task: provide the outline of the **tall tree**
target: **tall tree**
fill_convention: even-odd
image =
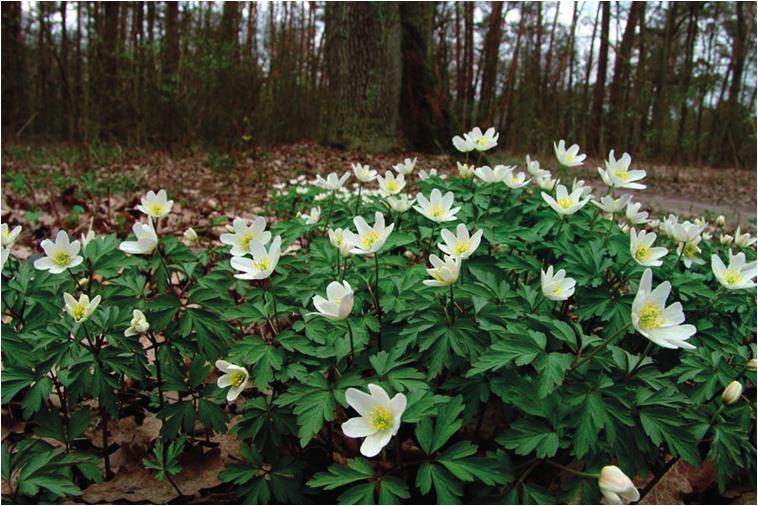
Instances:
[[[24,91],[26,80],[24,65],[25,48],[22,29],[22,2],[4,2],[0,5],[2,18],[2,44],[5,49],[2,56],[2,103],[3,107],[2,122],[2,130],[5,135],[15,134],[17,129],[21,127],[22,118],[26,113],[25,103],[26,95]]]
[[[593,95],[593,100],[590,121],[588,139],[588,149],[594,153],[600,153],[602,149],[603,113],[606,74],[607,70],[609,37],[610,13],[610,6],[609,2],[601,2],[602,12],[600,43],[598,58],[598,66]]]
[[[502,18],[503,2],[494,0],[491,4],[491,11],[488,20],[488,27],[484,44],[484,60],[482,74],[478,121],[482,125],[490,125],[492,119],[494,100],[496,88],[499,53],[502,35]]]
[[[628,144],[618,145],[619,142],[628,143],[625,128],[627,115],[626,110],[626,90],[629,80],[630,59],[634,43],[635,30],[643,2],[639,1],[633,1],[630,7],[622,39],[615,56],[613,76],[610,87],[609,100],[610,110],[607,123],[607,142],[609,147],[626,148]]]

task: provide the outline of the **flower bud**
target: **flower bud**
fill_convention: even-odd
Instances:
[[[727,245],[732,243],[733,239],[734,239],[732,235],[728,234],[721,234],[720,237],[720,243],[723,245]]]
[[[711,240],[713,236],[711,232],[703,232],[702,237],[706,240]]]
[[[89,284],[90,281],[88,277],[82,277],[78,282],[79,287],[84,288],[86,288]]]
[[[735,380],[728,385],[724,390],[721,397],[722,401],[725,405],[731,405],[738,401],[741,395],[743,390],[743,386],[740,382]]]
[[[758,360],[754,358],[748,361],[746,366],[747,370],[751,371],[752,372],[756,372],[757,369],[758,371]]]
[[[610,466],[602,467],[599,478],[598,483],[601,492],[609,504],[622,504],[625,502],[635,502],[639,500],[640,496],[638,491],[631,479],[626,475],[616,466]]]
[[[721,227],[725,226],[725,218],[723,215],[719,215],[716,219],[716,224]]]
[[[198,241],[198,236],[196,232],[193,228],[189,227],[183,234],[183,237],[188,241],[193,243]]]

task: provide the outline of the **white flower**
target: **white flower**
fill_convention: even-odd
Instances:
[[[719,238],[720,244],[725,245],[731,244],[733,242],[734,238],[732,235],[728,234],[721,234]]]
[[[171,212],[174,201],[167,199],[167,192],[162,188],[157,194],[151,190],[141,199],[141,205],[137,205],[137,209],[150,217],[158,219],[165,217]]]
[[[359,163],[353,163],[352,166],[353,171],[357,180],[363,183],[372,182],[377,176],[377,171],[372,169],[371,169],[369,165],[363,165]]]
[[[328,234],[331,244],[337,249],[342,257],[347,257],[351,255],[350,251],[352,247],[350,243],[345,240],[344,233],[343,229],[338,228],[333,230],[331,229],[328,230]]]
[[[512,189],[519,189],[529,184],[531,178],[526,180],[526,175],[524,172],[520,172],[516,173],[512,169],[507,171],[504,177],[504,181],[507,186]]]
[[[266,219],[259,216],[253,220],[248,226],[246,220],[237,216],[233,221],[232,227],[233,233],[225,233],[220,235],[220,241],[224,244],[231,246],[230,253],[234,256],[242,256],[246,255],[250,252],[249,246],[252,241],[256,241],[262,244],[267,244],[271,238],[271,232],[265,231],[266,225]]]
[[[602,494],[609,504],[619,505],[625,502],[634,502],[639,501],[640,497],[639,492],[630,478],[625,475],[617,466],[610,466],[602,467],[598,481],[598,485]]]
[[[268,278],[273,272],[277,265],[281,254],[281,237],[277,235],[273,240],[268,250],[268,252],[262,243],[254,240],[249,243],[249,249],[253,258],[251,259],[240,256],[233,256],[231,259],[231,266],[242,273],[234,275],[237,279],[259,280]]]
[[[127,337],[144,334],[149,330],[150,326],[143,312],[138,309],[134,309],[132,318],[129,326],[124,332],[124,336]]]
[[[465,133],[463,137],[459,136],[453,137],[452,142],[455,148],[460,152],[466,153],[471,151],[475,149],[475,145],[473,141],[468,137]]]
[[[631,321],[635,329],[646,338],[662,347],[672,349],[680,348],[695,349],[693,345],[685,342],[696,333],[697,329],[692,324],[684,324],[685,318],[681,303],[677,302],[666,307],[666,302],[671,290],[671,282],[665,281],[652,290],[652,270],[648,268],[643,273],[638,290],[632,305]]]
[[[321,214],[321,208],[317,206],[310,209],[309,213],[301,213],[299,216],[300,219],[303,220],[306,225],[312,225],[316,224],[320,220]]]
[[[547,271],[541,270],[541,287],[543,295],[548,299],[554,301],[561,301],[566,300],[574,294],[576,282],[573,278],[566,277],[566,271],[561,269],[554,273],[553,266],[548,266]]]
[[[437,176],[438,172],[436,168],[432,168],[427,171],[424,169],[420,169],[419,173],[419,177],[421,180],[425,180],[433,176]]]
[[[508,170],[512,170],[516,167],[511,166],[507,167],[503,165],[497,165],[493,169],[488,166],[479,167],[474,170],[474,174],[486,184],[494,184],[503,182],[505,175]]]
[[[647,223],[648,219],[648,212],[640,212],[639,210],[642,204],[638,202],[634,203],[630,201],[628,201],[625,211],[625,216],[629,223],[633,225],[638,225],[642,224]]]
[[[722,227],[724,227],[726,223],[725,217],[723,215],[719,215],[716,219],[716,222],[717,226]]]
[[[755,237],[751,237],[749,233],[742,234],[739,225],[735,231],[734,238],[734,242],[736,246],[743,247],[748,247],[754,245],[758,239]]]
[[[396,177],[394,173],[390,171],[387,171],[384,176],[378,175],[377,178],[380,190],[386,195],[395,195],[401,192],[404,188],[406,184],[404,175],[401,174]]]
[[[148,223],[135,223],[132,229],[137,241],[123,241],[119,246],[120,250],[128,254],[138,255],[145,254],[151,254],[158,244],[158,238],[152,222],[152,218],[148,216]]]
[[[78,255],[80,251],[80,245],[79,241],[70,242],[67,232],[60,230],[57,235],[54,244],[52,240],[46,239],[41,242],[41,246],[47,256],[37,259],[34,263],[34,267],[39,270],[48,270],[52,274],[62,273],[67,269],[75,267],[83,262],[83,257]]]
[[[368,384],[369,395],[354,388],[348,388],[345,393],[345,398],[348,404],[357,411],[360,416],[349,419],[341,425],[342,431],[347,437],[356,438],[366,437],[360,449],[362,455],[369,457],[376,456],[397,432],[400,426],[402,415],[406,408],[407,400],[404,394],[398,393],[391,400],[384,389],[377,385]]]
[[[624,209],[631,198],[631,195],[627,194],[615,199],[609,195],[601,197],[600,201],[593,200],[592,203],[607,214],[614,214],[618,213]]]
[[[713,238],[713,234],[711,232],[707,231],[704,231],[702,235],[703,239],[707,240],[705,241],[709,241]]]
[[[566,167],[573,167],[582,165],[586,155],[584,154],[578,154],[580,148],[577,144],[573,144],[567,150],[565,140],[560,140],[557,145],[554,142],[554,149],[557,160],[562,165]]]
[[[657,267],[662,265],[662,258],[668,253],[668,249],[661,247],[654,247],[652,246],[657,237],[656,233],[649,233],[644,230],[640,231],[639,236],[633,227],[630,231],[630,253],[633,259],[640,265],[650,267]]]
[[[408,175],[413,172],[418,158],[409,159],[411,158],[406,158],[404,161],[393,166],[393,169],[399,174],[404,175]]]
[[[574,177],[572,184],[572,192],[578,189],[582,190],[582,196],[588,196],[592,194],[592,188],[586,184],[584,180],[580,180]]]
[[[731,405],[735,403],[739,400],[741,396],[743,391],[743,387],[740,382],[735,380],[730,383],[724,390],[721,397],[722,401],[725,405]]]
[[[550,171],[540,168],[540,162],[536,160],[532,160],[530,155],[526,154],[526,168],[529,174],[535,177],[543,177],[551,175]]]
[[[309,313],[309,315],[316,314],[335,320],[344,320],[349,316],[353,309],[354,291],[346,280],[341,283],[334,281],[327,286],[327,298],[317,295],[313,297],[313,303],[318,312]]]
[[[90,301],[89,297],[85,294],[81,294],[78,301],[71,295],[68,293],[64,293],[65,310],[77,323],[81,323],[87,320],[94,312],[101,300],[101,296],[97,295]]]
[[[426,268],[427,272],[433,279],[424,280],[423,284],[428,286],[437,287],[446,287],[455,283],[458,279],[460,273],[460,269],[462,261],[461,257],[453,257],[445,254],[444,261],[440,259],[437,255],[432,254],[428,257],[433,268]]]
[[[225,373],[217,379],[217,386],[220,388],[232,387],[228,390],[226,398],[228,402],[232,402],[247,388],[251,387],[252,383],[250,379],[250,375],[246,369],[223,360],[217,360],[215,364],[216,368]]]
[[[89,243],[93,240],[96,239],[96,235],[94,231],[90,230],[85,234],[83,232],[81,235],[81,243],[83,248],[86,248]]]
[[[479,246],[483,232],[482,230],[476,231],[473,235],[469,235],[469,232],[464,224],[458,224],[455,235],[450,231],[444,228],[441,232],[442,239],[444,240],[444,244],[438,244],[439,249],[448,255],[464,259],[469,258]]]
[[[448,191],[443,197],[439,189],[436,188],[432,190],[429,200],[423,194],[419,193],[416,198],[417,204],[414,209],[431,220],[437,223],[452,221],[456,219],[455,215],[460,211],[460,207],[452,208],[454,200],[454,194]]]
[[[699,235],[695,240],[684,243],[679,243],[677,249],[677,254],[681,256],[683,262],[688,270],[693,264],[700,265],[705,264],[705,260],[697,256],[701,251],[698,245],[701,241],[701,237]]]
[[[646,171],[642,170],[629,170],[631,162],[631,158],[628,153],[624,153],[620,159],[616,160],[614,154],[614,150],[611,150],[608,159],[605,163],[607,169],[598,168],[598,171],[604,183],[610,187],[638,190],[645,189],[645,185],[635,182],[643,179],[646,175]]]
[[[302,195],[302,194],[306,194],[309,192],[308,188],[307,188],[303,186],[298,186],[295,190],[297,194]]]
[[[664,222],[665,230],[671,238],[680,243],[685,243],[699,241],[700,235],[705,227],[688,221],[679,224],[675,215],[670,215],[668,219]]]
[[[409,199],[409,195],[404,193],[400,195],[388,197],[387,201],[390,207],[396,212],[403,213],[409,210],[414,202],[415,202],[415,198]]]
[[[22,230],[22,227],[19,225],[10,230],[6,222],[0,225],[0,239],[2,246],[7,247],[12,245],[16,241]]]
[[[474,166],[472,165],[456,162],[460,178],[465,179],[469,179],[473,178],[474,174]]]
[[[729,250],[728,255],[729,263],[726,267],[718,255],[714,254],[711,257],[711,266],[714,275],[721,285],[728,289],[744,289],[757,287],[754,279],[758,274],[755,261],[746,264],[746,259],[745,254],[741,252],[735,255]]]
[[[465,137],[473,144],[475,149],[479,151],[486,151],[496,146],[499,137],[499,133],[496,133],[495,128],[491,126],[484,134],[479,127],[474,127]]]
[[[544,190],[552,191],[555,186],[559,181],[557,179],[553,179],[549,174],[544,176],[535,176],[534,180],[539,187]]]
[[[349,230],[343,231],[345,241],[351,245],[350,253],[358,255],[370,255],[379,251],[383,246],[392,231],[394,227],[394,223],[385,228],[385,218],[378,210],[375,214],[375,220],[374,225],[370,227],[362,216],[355,217],[353,221],[357,230],[357,234]]]
[[[9,257],[10,253],[10,247],[1,247],[0,245],[0,271],[3,269],[5,264]]]
[[[556,199],[544,192],[541,193],[543,200],[554,210],[560,215],[570,215],[575,213],[587,204],[592,198],[587,196],[583,201],[582,198],[583,189],[579,188],[575,190],[570,194],[565,186],[558,184],[556,190]]]
[[[345,183],[350,176],[349,172],[347,172],[340,177],[336,172],[333,172],[328,175],[326,179],[323,178],[319,175],[316,176],[316,179],[313,184],[325,190],[334,191],[338,190],[343,187]]]
[[[195,230],[191,227],[190,227],[184,231],[183,235],[184,239],[190,243],[194,243],[198,241],[198,235]]]

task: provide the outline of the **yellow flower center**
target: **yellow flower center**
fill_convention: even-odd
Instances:
[[[628,171],[624,169],[618,169],[620,170],[616,170],[614,174],[617,178],[622,180],[623,181],[628,181],[630,176],[629,175]]]
[[[389,430],[392,426],[393,418],[392,413],[386,408],[381,406],[377,406],[369,412],[368,417],[370,425],[374,430],[381,431]]]
[[[248,231],[248,232],[243,233],[242,237],[240,239],[240,245],[242,249],[247,250],[248,250],[250,242],[255,239],[255,234],[252,234],[254,233]]]
[[[560,285],[558,285],[552,290],[552,294],[555,296],[559,296],[560,295],[562,291]]]
[[[429,207],[429,214],[433,217],[437,218],[442,216],[444,213],[444,209],[439,205],[436,205],[436,204]]]
[[[568,197],[564,197],[557,200],[558,204],[561,208],[566,209],[570,208],[575,204],[574,200]]]
[[[518,178],[514,176],[511,176],[510,179],[511,183],[514,184],[518,184],[520,182]]]
[[[337,306],[341,305],[342,299],[341,297],[335,297],[334,301],[333,299],[334,304],[339,305]]]
[[[661,327],[665,321],[663,317],[663,308],[652,302],[646,302],[639,312],[640,326],[644,329],[656,329]]]
[[[234,370],[229,374],[230,378],[230,384],[235,387],[240,387],[245,382],[246,378],[246,374],[242,371]]]
[[[344,240],[344,238],[342,234],[337,234],[334,239],[335,243],[335,245],[339,247],[340,246],[343,244]]]
[[[477,144],[481,146],[483,146],[487,144],[488,140],[486,137],[481,137],[477,140]]]
[[[386,182],[386,190],[389,192],[396,192],[399,188],[398,184],[395,180],[391,180]]]
[[[268,256],[264,256],[260,261],[255,262],[255,266],[258,271],[265,271],[269,269],[271,264],[270,260]]]
[[[85,317],[86,309],[86,305],[82,303],[77,303],[71,308],[75,321],[79,322]]]
[[[370,230],[362,236],[360,241],[363,249],[370,249],[380,238],[379,233],[372,229]]]
[[[565,156],[565,160],[568,162],[572,162],[574,159],[574,155],[571,153],[566,153]]]
[[[635,253],[635,258],[639,261],[646,261],[650,256],[651,254],[649,246],[641,245],[636,248]]]
[[[164,210],[165,209],[163,204],[161,203],[156,203],[149,204],[148,209],[152,215],[157,216],[163,214]]]
[[[456,256],[460,256],[466,253],[470,250],[471,246],[471,244],[467,241],[460,241],[454,246],[453,251]]]
[[[53,262],[59,266],[63,267],[68,266],[71,260],[71,256],[68,252],[64,251],[59,251],[54,253],[54,254],[51,258]]]
[[[2,232],[3,239],[10,240],[11,236],[10,234],[10,230],[6,230]]]
[[[696,244],[692,243],[686,243],[684,247],[683,252],[686,257],[692,257],[696,256],[699,250],[699,249]]]
[[[732,269],[728,269],[724,274],[723,278],[726,283],[730,285],[735,285],[741,281],[741,277],[740,273]]]

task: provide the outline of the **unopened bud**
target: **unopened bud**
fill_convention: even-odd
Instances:
[[[743,390],[743,386],[740,382],[735,380],[728,385],[724,390],[721,397],[723,403],[727,405],[731,405],[738,401],[741,395]]]
[[[78,282],[79,287],[84,288],[85,288],[89,285],[90,281],[88,277],[83,277],[85,278],[81,278]]]
[[[755,372],[758,370],[758,360],[754,358],[748,361],[746,366],[748,371]]]
[[[716,219],[716,224],[721,227],[725,226],[725,218],[723,215],[719,215]]]
[[[197,242],[198,240],[198,236],[196,232],[193,228],[189,227],[183,234],[184,237],[187,241],[192,242]]]
[[[734,239],[732,235],[728,234],[721,234],[720,239],[720,243],[723,245],[727,245],[732,243],[733,239]]]

